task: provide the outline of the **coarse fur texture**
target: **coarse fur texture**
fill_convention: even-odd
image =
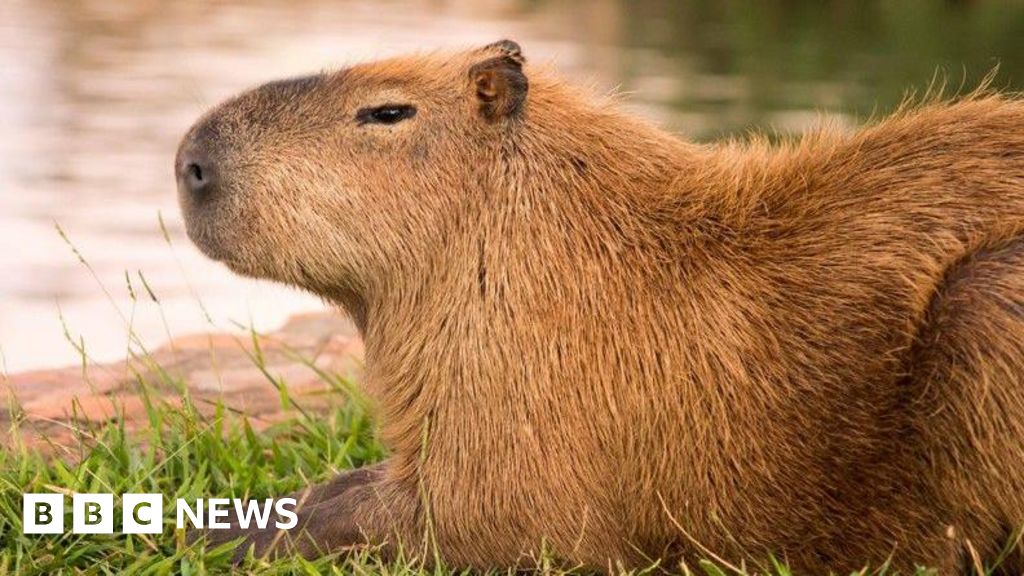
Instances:
[[[379,407],[380,435],[392,454],[385,463],[312,489],[301,511],[302,528],[287,536],[244,530],[259,551],[296,549],[310,555],[368,543],[437,555],[452,567],[528,567],[543,545],[565,563],[601,570],[685,561],[710,555],[734,562],[785,558],[798,573],[842,572],[887,561],[904,571],[923,564],[946,574],[969,572],[979,561],[1014,574],[1024,569],[1014,538],[1024,524],[1024,101],[990,92],[910,106],[852,134],[823,129],[774,146],[762,141],[705,145],[686,143],[558,80],[553,73],[526,63],[516,43],[505,41],[466,52],[398,58],[259,87],[213,109],[187,134],[178,157],[179,180],[195,161],[216,179],[202,195],[182,184],[181,202],[190,236],[205,252],[240,273],[298,285],[341,305],[355,319],[366,344],[366,386]],[[388,105],[414,106],[415,116],[392,123],[356,122],[357,112]]]

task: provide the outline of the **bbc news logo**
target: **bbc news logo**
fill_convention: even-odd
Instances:
[[[260,529],[266,529],[272,522],[276,529],[287,530],[297,526],[296,502],[294,498],[267,499],[262,501],[221,498],[198,499],[192,504],[180,497],[175,504],[176,528],[195,527],[215,530],[230,528],[232,511],[239,527],[246,529],[253,524]],[[77,493],[72,495],[72,534],[114,534],[115,507],[113,494]],[[23,497],[23,534],[63,534],[65,530],[65,496],[60,493],[25,493]],[[148,493],[128,493],[122,495],[122,511],[119,530],[126,534],[161,534],[164,528],[163,495]]]

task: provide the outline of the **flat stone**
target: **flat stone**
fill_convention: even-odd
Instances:
[[[267,374],[286,385],[290,399],[305,410],[321,410],[339,399],[331,392],[331,386],[317,374],[317,369],[351,380],[361,379],[364,348],[352,324],[336,313],[327,312],[294,316],[279,330],[257,338],[264,369],[257,365],[255,347],[249,334],[194,334],[180,337],[142,357],[103,365],[79,366],[14,374],[0,380],[0,391],[14,397],[26,417],[20,436],[27,442],[45,449],[74,443],[76,422],[103,422],[122,417],[127,431],[138,430],[148,425],[144,402],[137,391],[140,381],[145,383],[154,400],[180,406],[180,385],[188,386],[201,411],[212,413],[214,404],[221,401],[227,408],[250,416],[254,427],[261,428],[295,415],[295,408],[283,406],[278,388],[268,379]],[[5,445],[14,440],[4,432],[0,439]]]

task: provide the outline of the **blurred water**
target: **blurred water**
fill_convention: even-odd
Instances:
[[[211,328],[198,303],[202,301],[217,327],[228,328],[236,321],[270,329],[294,311],[322,309],[319,300],[289,289],[239,278],[204,260],[186,241],[175,201],[171,161],[180,135],[205,108],[244,88],[266,80],[408,51],[471,46],[507,37],[519,40],[531,60],[552,60],[573,79],[630,94],[628,106],[688,138],[707,139],[742,132],[756,125],[799,132],[825,112],[848,125],[895,104],[909,86],[925,87],[941,66],[954,84],[975,82],[997,63],[1002,63],[999,86],[1024,86],[1024,4],[1017,1],[723,1],[556,2],[504,0],[403,2],[300,0],[248,2],[76,1],[4,0],[0,4],[0,352],[7,371],[77,362],[79,357],[64,335],[83,340],[90,355],[105,360],[125,355],[127,322],[152,345],[176,334]],[[95,271],[98,281],[55,231],[58,222]],[[167,325],[138,282],[140,271],[160,299]],[[164,241],[157,214],[162,214],[175,249]],[[133,304],[126,274],[139,300]]]

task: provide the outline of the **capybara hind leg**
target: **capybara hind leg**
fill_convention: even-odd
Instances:
[[[1014,545],[1013,538],[1024,526],[1024,238],[1015,238],[981,248],[950,269],[940,290],[935,294],[915,347],[908,391],[913,394],[915,449],[931,479],[931,508],[943,514],[976,565],[979,560],[988,569],[1001,558],[1003,571],[1019,568],[1020,544]]]

